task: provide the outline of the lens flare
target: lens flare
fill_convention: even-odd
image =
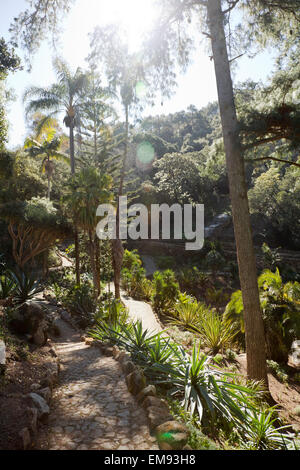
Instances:
[[[139,99],[141,99],[145,97],[147,93],[147,87],[143,81],[138,81],[136,85],[136,94]]]
[[[144,164],[148,164],[152,162],[154,159],[155,151],[153,147],[150,142],[143,142],[138,146],[137,151],[137,157],[140,162]]]

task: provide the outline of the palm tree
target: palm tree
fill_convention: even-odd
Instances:
[[[41,121],[40,126],[42,126],[50,119],[62,112],[65,112],[64,123],[69,129],[69,148],[71,168],[71,174],[75,173],[74,129],[78,121],[78,111],[80,102],[81,94],[85,86],[86,80],[86,76],[79,67],[73,75],[67,64],[61,59],[56,58],[53,64],[58,80],[58,82],[47,88],[32,86],[26,90],[23,99],[27,103],[26,110],[26,114],[38,111],[47,111],[48,115]],[[79,248],[78,232],[75,226],[75,245],[76,267],[76,279],[78,286],[80,283]]]
[[[136,91],[136,87],[139,81],[144,79],[144,74],[143,65],[139,54],[129,52],[128,46],[122,39],[121,32],[117,25],[112,24],[102,27],[98,26],[94,32],[91,43],[92,52],[89,57],[91,67],[94,67],[98,60],[102,65],[109,83],[109,89],[113,94],[118,96],[124,111],[125,121],[124,150],[121,167],[118,193],[119,199],[124,193],[124,189],[129,146],[129,120],[130,112],[134,104],[138,103],[139,99]],[[120,277],[124,251],[119,232],[120,223],[119,204],[117,204],[116,223],[116,239],[112,240],[112,252],[114,273],[115,297],[120,299]]]
[[[26,139],[24,147],[30,156],[34,157],[41,156],[45,156],[43,160],[41,169],[43,173],[46,173],[48,181],[47,197],[50,201],[51,183],[51,179],[55,169],[52,159],[55,159],[69,164],[70,160],[68,156],[61,152],[59,150],[61,143],[60,139],[57,137],[50,138],[50,134],[48,138],[41,143],[34,139],[30,138]]]
[[[109,202],[112,198],[112,194],[110,190],[112,185],[112,180],[110,176],[99,172],[96,168],[88,167],[90,168],[84,168],[78,173],[72,177],[69,186],[69,190],[65,198],[66,205],[70,208],[76,220],[79,227],[87,233],[89,242],[91,267],[93,275],[94,290],[97,297],[100,295],[100,276],[97,258],[97,245],[98,241],[95,236],[97,221],[96,212],[99,204]]]

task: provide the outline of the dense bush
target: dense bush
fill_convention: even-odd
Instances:
[[[259,291],[265,329],[267,352],[267,358],[279,362],[287,362],[292,342],[300,337],[300,284],[297,282],[289,282],[284,284],[277,268],[275,273],[269,270],[265,270],[258,278]],[[224,318],[236,324],[242,332],[244,331],[243,308],[242,295],[240,291],[233,293],[231,299],[226,308]]]
[[[166,313],[173,309],[175,303],[179,296],[179,286],[176,280],[174,272],[171,270],[166,270],[162,272],[155,272],[153,277],[153,281],[155,290],[153,301],[154,309],[158,312]]]

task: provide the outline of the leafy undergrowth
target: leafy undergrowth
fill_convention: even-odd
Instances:
[[[159,389],[162,394],[171,400],[179,402],[185,413],[190,416],[189,426],[193,426],[192,436],[195,441],[193,445],[197,447],[205,444],[201,440],[201,433],[217,442],[224,448],[232,447],[253,450],[280,449],[291,449],[295,447],[294,437],[280,421],[276,408],[271,408],[264,402],[264,393],[259,383],[248,382],[237,374],[226,370],[222,370],[218,362],[194,345],[192,354],[187,353],[184,348],[162,333],[152,335],[143,330],[141,322],[131,323],[122,323],[115,318],[113,322],[98,321],[97,326],[91,331],[91,335],[97,340],[108,341],[129,352],[132,358],[141,368],[150,383],[154,383]],[[177,406],[177,413],[181,411]]]

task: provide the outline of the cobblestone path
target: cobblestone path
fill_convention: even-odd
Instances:
[[[151,437],[148,430],[146,413],[142,407],[138,405],[133,396],[128,392],[123,374],[118,364],[113,358],[102,356],[98,348],[86,346],[80,339],[79,335],[67,324],[61,320],[60,329],[62,334],[56,343],[56,348],[62,368],[60,375],[60,382],[54,393],[48,424],[43,427],[36,448],[54,450],[158,450],[155,438]]]

